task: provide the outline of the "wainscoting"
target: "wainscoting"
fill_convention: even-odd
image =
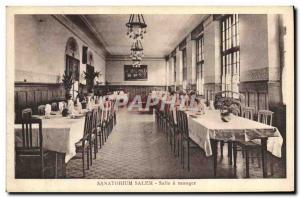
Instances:
[[[23,108],[32,108],[33,112],[33,113],[37,113],[37,107],[42,104],[45,104],[50,103],[54,101],[64,100],[65,92],[63,87],[61,84],[53,83],[32,83],[16,82],[15,85],[14,96],[15,94],[15,113],[17,117],[19,116]]]
[[[241,82],[239,85],[239,92],[245,96],[242,101],[242,104],[246,106],[254,107],[257,114],[257,110],[270,110],[274,112],[273,119],[273,126],[277,127],[283,137],[284,141],[283,149],[283,153],[285,156],[285,149],[286,127],[286,106],[282,104],[281,88],[279,82],[259,81],[260,82]]]

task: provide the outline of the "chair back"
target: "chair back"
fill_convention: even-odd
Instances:
[[[272,126],[272,120],[273,114],[274,112],[267,110],[259,110],[258,113],[258,122]]]
[[[15,144],[15,147],[16,151],[26,151],[26,150],[30,151],[34,149],[35,151],[40,152],[40,155],[42,155],[43,151],[43,145],[42,126],[42,120],[39,118],[37,118],[27,117],[15,123],[17,125],[21,125],[22,128],[20,140],[21,138],[21,144]],[[38,132],[33,133],[33,130],[32,125],[38,125]]]
[[[91,129],[93,133],[96,131],[97,131],[97,125],[99,117],[98,119],[99,116],[98,113],[98,108],[94,108],[92,111],[92,129]]]
[[[85,137],[86,134],[90,134],[92,133],[93,125],[93,115],[92,111],[90,111],[86,113],[85,118],[84,133],[83,137]]]
[[[102,109],[100,105],[97,109],[98,111],[98,113],[97,126],[101,126],[103,114],[102,116]]]
[[[23,109],[21,115],[22,120],[25,119],[30,119],[32,116],[32,109],[30,108],[25,108],[27,109]]]
[[[248,119],[253,120],[254,116],[255,109],[252,107],[242,107],[242,114],[241,116]]]
[[[179,129],[183,134],[188,136],[188,122],[187,115],[184,111],[180,110],[178,110],[176,111],[177,125]]]
[[[41,115],[45,115],[45,110],[46,106],[44,105],[39,105],[38,108],[38,114]]]

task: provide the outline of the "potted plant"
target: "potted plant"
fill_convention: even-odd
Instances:
[[[87,81],[87,83],[88,87],[89,85],[88,90],[91,94],[93,91],[94,84],[94,80],[95,78],[100,76],[102,75],[101,73],[97,71],[93,71],[89,72],[83,71],[83,76],[86,81]]]
[[[65,99],[68,100],[72,97],[71,96],[70,91],[74,83],[74,81],[72,75],[67,73],[66,69],[63,75],[62,82],[62,83],[65,89]]]

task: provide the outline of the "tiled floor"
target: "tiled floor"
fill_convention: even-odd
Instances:
[[[212,159],[206,157],[202,150],[197,147],[190,149],[190,157],[191,167],[190,171],[181,167],[180,162],[180,158],[174,156],[169,145],[167,143],[166,135],[157,129],[154,120],[154,115],[135,112],[129,112],[125,109],[119,109],[117,116],[117,124],[105,144],[99,151],[97,155],[97,159],[93,161],[93,165],[86,172],[86,178],[99,179],[97,178],[114,179],[136,178],[143,179],[159,178],[163,179],[184,178],[212,178]],[[219,157],[217,173],[217,178],[245,178],[244,161],[239,151],[238,153],[238,162],[236,170],[229,164],[226,151],[226,144],[224,150],[224,158]],[[82,178],[81,159],[71,159],[67,166],[67,178]],[[274,175],[269,177],[275,178],[285,177],[285,161],[282,159],[274,159]],[[262,170],[258,166],[258,159],[255,159],[254,163],[250,163],[250,178],[262,178]]]

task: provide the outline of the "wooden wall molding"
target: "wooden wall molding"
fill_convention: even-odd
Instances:
[[[15,113],[17,117],[20,116],[22,109],[28,108],[32,108],[33,112],[33,113],[37,113],[37,107],[42,104],[45,104],[50,103],[54,101],[64,100],[65,96],[65,91],[62,85],[57,83],[33,83],[15,82],[14,90],[15,100]]]
[[[263,68],[257,69],[246,70],[248,71],[242,71],[240,77],[241,75],[240,80],[241,82],[258,81],[265,81],[269,79],[269,68],[267,67]]]

